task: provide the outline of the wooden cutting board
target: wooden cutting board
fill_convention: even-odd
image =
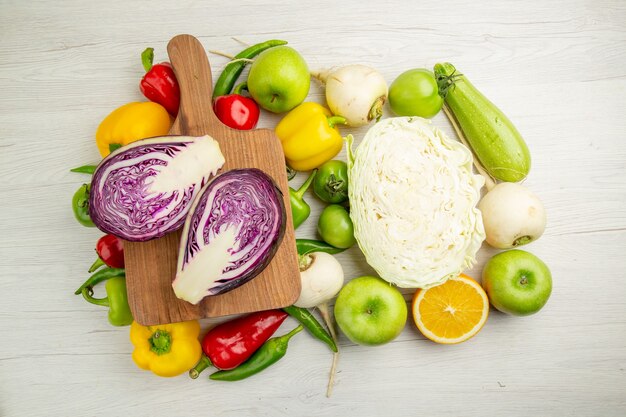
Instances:
[[[240,168],[259,168],[272,177],[283,193],[285,208],[287,212],[286,229],[282,242],[270,264],[256,277],[240,287],[221,295],[206,297],[196,306],[175,297],[171,284],[175,277],[181,230],[171,233],[161,238],[146,242],[124,242],[126,274],[129,302],[135,320],[142,325],[162,324],[209,317],[214,317],[277,308],[290,305],[298,298],[300,291],[300,279],[295,242],[295,236],[290,210],[288,187],[283,152],[279,141],[272,130],[262,129],[247,131],[234,130],[222,124],[212,111],[212,79],[210,66],[202,44],[191,35],[178,35],[170,41],[167,48],[170,59],[180,86],[181,98],[179,114],[171,129],[170,134],[201,136],[207,134],[218,141],[226,161],[220,172]]]

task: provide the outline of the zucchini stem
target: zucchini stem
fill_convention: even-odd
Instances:
[[[470,146],[458,123],[456,119],[449,108],[447,104],[444,103],[443,110],[453,127],[460,141],[472,152],[473,156],[473,162],[479,174],[483,176],[485,180],[485,185],[488,192],[496,185],[496,181],[488,174],[484,168],[480,163],[477,157]]]

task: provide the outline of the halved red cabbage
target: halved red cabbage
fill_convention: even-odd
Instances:
[[[181,239],[176,278],[172,285],[177,297],[196,305],[206,296],[221,294],[238,287],[255,277],[267,266],[273,257],[284,235],[286,214],[281,191],[270,177],[260,170],[251,168],[232,170],[215,177],[203,189],[193,205],[186,220]]]
[[[218,143],[208,135],[200,137],[178,136],[166,136],[140,140],[119,149],[109,155],[98,165],[92,179],[89,203],[89,213],[93,222],[100,230],[130,241],[146,241],[160,237],[181,227],[194,200],[202,188],[225,162]]]

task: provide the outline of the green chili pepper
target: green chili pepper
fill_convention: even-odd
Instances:
[[[75,193],[72,200],[72,206],[75,217],[80,224],[86,227],[95,227],[95,225],[92,221],[90,217],[88,208],[89,204],[89,198],[90,184],[83,184]]]
[[[127,290],[124,276],[117,276],[107,280],[105,284],[105,288],[107,296],[104,298],[96,298],[92,297],[93,293],[93,286],[88,286],[84,287],[81,292],[85,300],[93,304],[109,307],[108,318],[109,322],[115,326],[125,326],[130,325],[133,321],[133,317],[128,303]]]
[[[309,204],[304,201],[303,196],[304,194],[311,184],[318,170],[313,170],[309,177],[297,191],[290,187],[289,190],[291,207],[294,229],[296,229],[309,217],[311,210]]]
[[[269,339],[245,362],[234,369],[218,371],[210,375],[210,379],[214,380],[231,381],[237,381],[247,378],[260,372],[278,361],[285,356],[290,338],[302,330],[304,326],[300,325],[290,332],[282,336]]]
[[[97,167],[96,165],[84,165],[79,167],[71,169],[70,171],[72,172],[89,174],[93,174],[95,171]]]
[[[287,44],[287,42],[282,40],[270,40],[268,41],[251,46],[242,51],[233,58],[233,62],[228,63],[227,65],[216,82],[212,97],[214,99],[217,97],[229,94],[243,70],[248,63],[244,59],[252,59],[264,51],[273,47]]]
[[[333,352],[339,352],[335,342],[330,334],[324,327],[313,315],[309,310],[293,306],[289,306],[282,309],[292,317],[302,324],[308,331],[312,335],[321,341],[327,344]]]
[[[344,248],[338,248],[331,245],[323,241],[310,239],[296,239],[297,253],[302,256],[315,252],[323,252],[331,254],[336,254],[344,251]]]
[[[107,280],[111,278],[116,277],[125,276],[125,270],[121,268],[105,268],[100,270],[95,273],[76,290],[74,294],[77,295],[81,294],[84,288],[89,287],[93,287],[99,283]]]

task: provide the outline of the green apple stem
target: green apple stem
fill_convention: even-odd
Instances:
[[[333,128],[338,124],[346,124],[346,118],[345,118],[341,116],[331,116],[327,118],[328,123],[331,128]]]

